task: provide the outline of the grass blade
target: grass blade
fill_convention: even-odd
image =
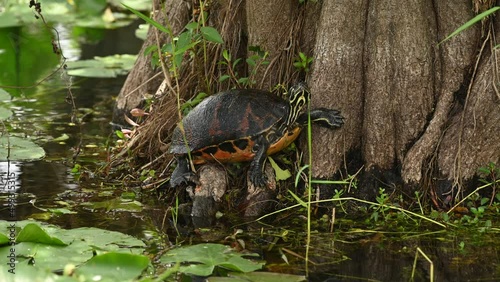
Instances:
[[[476,23],[485,18],[491,14],[499,10],[500,10],[500,6],[496,6],[486,11],[481,13],[470,20],[446,37],[445,39],[438,43],[438,46],[448,40],[455,36],[461,32],[467,29]]]

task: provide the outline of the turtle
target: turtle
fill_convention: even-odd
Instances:
[[[267,179],[263,172],[267,156],[283,150],[295,140],[308,122],[308,112],[303,110],[310,98],[310,91],[303,82],[290,87],[286,100],[268,91],[255,89],[234,89],[210,96],[205,99],[188,113],[174,129],[170,146],[170,151],[177,160],[177,166],[170,177],[170,186],[175,187],[195,179],[189,163],[189,151],[193,164],[201,164],[211,161],[216,161],[221,163],[250,162],[249,171],[249,178],[252,184],[258,187],[265,187]],[[321,108],[310,110],[311,121],[327,128],[340,128],[345,121],[339,110]]]

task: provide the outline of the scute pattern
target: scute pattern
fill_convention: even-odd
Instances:
[[[281,120],[287,113],[288,103],[270,92],[252,89],[244,89],[240,90],[232,90],[212,96],[204,100],[187,115],[183,119],[183,125],[190,150],[194,152],[199,150],[203,151],[202,155],[219,154],[218,150],[230,153],[237,153],[237,151],[245,151],[250,145],[252,137],[260,135]],[[170,151],[175,154],[186,154],[187,150],[180,130],[177,126],[173,133]]]

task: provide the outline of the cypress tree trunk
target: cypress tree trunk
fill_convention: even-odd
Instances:
[[[344,127],[336,131],[313,127],[313,173],[315,177],[328,178],[339,172],[352,174],[362,168],[363,187],[375,194],[379,186],[429,187],[438,197],[450,191],[459,192],[463,182],[474,178],[478,167],[500,162],[500,118],[499,69],[500,61],[494,38],[500,38],[499,20],[487,19],[438,47],[438,42],[479,12],[471,1],[431,0],[402,2],[397,0],[381,1],[307,1],[301,5],[299,1],[225,0],[207,7],[208,22],[220,31],[226,44],[211,49],[213,67],[205,67],[204,77],[212,77],[213,93],[231,86],[217,81],[224,70],[215,66],[221,59],[222,49],[228,49],[234,57],[248,55],[250,46],[258,46],[269,53],[269,65],[258,70],[256,75],[257,87],[267,89],[277,84],[290,84],[306,78],[312,93],[312,106],[340,109],[347,120]],[[136,64],[118,99],[118,109],[125,109],[132,103],[122,95],[137,87],[140,93],[150,92],[160,81],[139,86],[153,74],[145,57]],[[184,1],[170,0],[166,14],[179,32],[185,24],[193,6],[184,5]],[[311,71],[307,74],[292,65],[300,51],[313,58]],[[251,74],[253,66],[244,66],[241,73]],[[159,134],[151,131],[140,138],[150,138]],[[145,47],[155,40],[151,31]],[[165,128],[170,128],[175,124],[175,120],[169,120]],[[165,115],[165,109],[157,109],[156,115]],[[185,72],[187,76],[199,76],[201,73]]]

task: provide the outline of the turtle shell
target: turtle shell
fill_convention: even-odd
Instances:
[[[252,89],[242,89],[238,90],[232,90],[208,97],[192,110],[183,118],[182,122],[187,142],[195,163],[202,163],[207,159],[215,158],[222,162],[235,162],[252,160],[254,153],[252,148],[258,138],[268,133],[281,122],[285,122],[289,107],[289,103],[270,92]],[[187,147],[178,124],[173,133],[170,152],[177,155],[187,154]],[[300,131],[294,129],[271,145],[268,154],[282,149],[294,140]]]

